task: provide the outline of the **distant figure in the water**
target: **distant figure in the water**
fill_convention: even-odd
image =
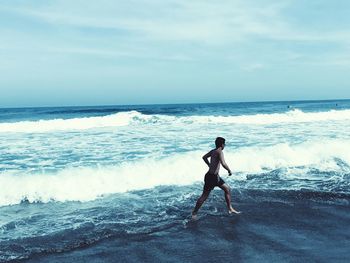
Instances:
[[[225,139],[221,137],[217,137],[215,141],[216,148],[210,151],[202,157],[205,163],[208,165],[209,169],[205,176],[204,180],[205,182],[202,195],[200,197],[197,201],[196,205],[192,213],[192,218],[196,218],[198,211],[211,192],[214,188],[216,186],[220,187],[225,193],[225,198],[229,214],[230,213],[234,213],[238,214],[241,212],[236,211],[231,205],[231,195],[229,187],[219,175],[220,163],[228,172],[230,177],[231,173],[232,174],[229,168],[224,159],[223,151],[225,146]],[[210,156],[210,162],[207,160]]]

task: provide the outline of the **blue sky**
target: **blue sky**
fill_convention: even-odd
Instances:
[[[274,0],[254,1],[248,0],[196,1],[180,0],[176,1],[158,0],[99,1],[79,0],[0,0],[0,107],[72,105],[91,105],[247,101],[276,100],[323,99],[350,99],[350,0],[329,1],[325,0],[292,1]]]

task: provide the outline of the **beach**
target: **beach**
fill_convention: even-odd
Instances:
[[[350,234],[347,230],[350,219],[350,195],[325,195],[321,193],[312,193],[293,191],[251,191],[233,192],[235,204],[244,212],[240,215],[228,215],[225,210],[221,196],[221,191],[214,191],[213,201],[209,201],[198,221],[191,221],[188,217],[188,212],[194,200],[189,201],[165,212],[173,218],[167,222],[138,232],[112,235],[92,244],[82,242],[78,248],[58,253],[46,253],[35,256],[28,262],[83,262],[87,260],[91,262],[212,262],[300,262],[305,261],[310,262],[346,262],[349,254]],[[158,221],[156,214],[154,220]]]

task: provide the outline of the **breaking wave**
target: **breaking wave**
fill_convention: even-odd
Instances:
[[[0,184],[2,188],[0,192],[0,206],[18,204],[24,200],[29,202],[70,201],[90,201],[107,194],[118,193],[151,188],[162,185],[187,185],[202,181],[207,168],[201,159],[203,153],[195,151],[175,155],[161,159],[150,158],[132,162],[126,162],[113,166],[65,168],[55,173],[15,174],[4,172],[0,175]],[[288,169],[279,175],[284,180],[294,180],[305,179],[311,187],[314,181],[325,181],[329,182],[343,180],[348,180],[342,184],[348,187],[350,178],[350,152],[346,149],[350,149],[350,141],[340,140],[326,140],[314,142],[307,142],[295,145],[281,144],[268,147],[245,147],[225,152],[226,160],[235,173],[229,180],[243,181],[252,178],[250,174],[254,174],[262,180],[262,184],[255,187],[266,187],[263,182],[269,178],[264,178],[266,171],[270,171],[283,168]],[[306,171],[317,168],[317,173],[311,174]],[[226,175],[223,169],[220,174]]]
[[[97,128],[126,126],[132,124],[177,123],[181,124],[196,123],[205,124],[209,123],[265,125],[283,123],[303,123],[314,122],[333,121],[350,120],[350,110],[333,110],[322,112],[304,112],[298,109],[295,109],[284,113],[260,114],[232,116],[180,116],[158,115],[148,115],[135,111],[121,112],[109,115],[97,117],[90,117],[66,119],[59,119],[32,121],[23,121],[12,123],[0,123],[0,132],[28,132],[32,133],[39,132],[82,130]]]

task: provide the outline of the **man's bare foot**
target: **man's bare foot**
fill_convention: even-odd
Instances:
[[[236,214],[240,214],[242,212],[235,210],[235,209],[231,207],[229,210],[229,214],[233,214],[232,213]]]
[[[192,211],[192,220],[196,220],[197,218],[197,213],[193,213]]]

